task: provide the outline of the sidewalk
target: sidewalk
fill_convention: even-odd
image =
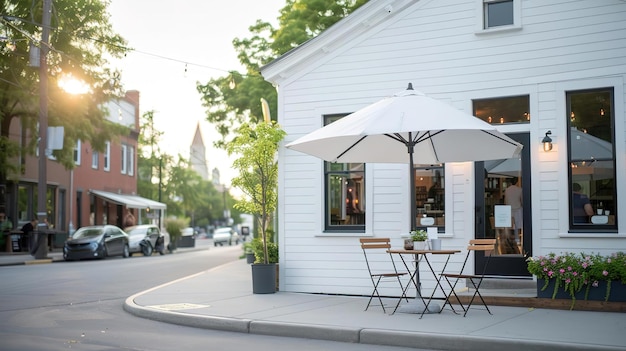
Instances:
[[[490,315],[483,309],[472,309],[465,318],[446,309],[440,314],[427,314],[420,320],[418,315],[405,313],[385,314],[377,305],[364,312],[368,298],[330,295],[281,292],[273,294],[253,294],[250,267],[243,259],[144,291],[128,298],[123,309],[137,316],[170,323],[202,328],[258,334],[409,347],[444,350],[501,350],[505,349],[542,350],[626,350],[626,320],[623,313],[554,310],[496,306],[490,307],[494,315]]]
[[[405,313],[384,314],[378,305],[366,310],[367,298],[331,295],[278,292],[274,294],[253,294],[250,267],[243,259],[147,290],[127,298],[123,306],[126,311],[137,316],[169,323],[202,328],[257,334],[396,346],[442,350],[535,350],[626,350],[626,319],[622,313],[557,310],[515,307],[489,306],[494,315],[490,315],[483,309],[472,309],[465,318],[446,309],[440,314],[427,314],[420,320],[418,315]],[[26,254],[0,254],[0,266],[22,264],[48,263],[62,260],[62,254],[59,250],[48,254],[47,260],[37,260]],[[202,248],[187,248],[176,252],[194,251]],[[389,300],[390,305],[398,300]]]

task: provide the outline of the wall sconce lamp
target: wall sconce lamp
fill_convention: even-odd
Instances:
[[[553,139],[548,136],[552,134],[550,130],[548,130],[545,134],[544,138],[542,139],[543,147],[544,151],[546,152],[551,151],[553,147],[552,140]]]

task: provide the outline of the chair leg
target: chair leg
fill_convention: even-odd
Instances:
[[[444,277],[450,288],[450,293],[446,294],[446,298],[442,307],[439,313],[441,313],[444,309],[447,303],[450,306],[452,310],[455,314],[459,314],[453,306],[450,300],[453,294],[456,299],[458,303],[461,307],[464,313],[466,310],[461,300],[457,294],[456,293],[455,289],[457,284],[459,280],[459,278],[457,278],[453,285],[450,281],[445,275]]]
[[[376,281],[374,285],[374,289],[371,295],[367,305],[365,311],[367,311],[371,303],[372,299],[376,296],[379,300],[379,301],[384,313],[386,313],[385,307],[381,297],[377,289],[378,286],[382,277],[379,277],[377,281]]]
[[[478,296],[481,301],[490,315],[493,313],[489,310],[487,303],[484,300],[482,296],[479,291],[480,287],[482,283],[482,279],[479,280],[478,284],[476,284],[472,278],[469,278],[470,281],[475,290],[475,291],[467,307],[467,309],[465,309],[464,317],[466,316],[476,296]]]

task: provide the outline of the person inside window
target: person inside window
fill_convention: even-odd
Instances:
[[[522,232],[523,218],[522,195],[522,189],[518,185],[518,177],[513,177],[511,180],[511,185],[508,186],[505,191],[505,204],[511,206],[511,215],[513,219],[514,223],[514,232],[516,236],[515,240],[518,241],[519,237],[517,236],[518,232]]]
[[[573,193],[572,195],[573,217],[573,223],[589,223],[589,217],[593,215],[593,209],[587,196],[581,192],[582,188],[580,184],[576,183],[572,183],[572,189]]]

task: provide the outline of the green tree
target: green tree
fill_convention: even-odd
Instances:
[[[245,197],[235,203],[235,208],[254,215],[258,222],[258,228],[263,242],[264,264],[269,263],[267,234],[270,228],[271,220],[278,203],[277,192],[278,176],[277,153],[279,142],[284,138],[285,133],[276,122],[272,122],[253,125],[245,123],[238,128],[236,138],[226,146],[229,155],[240,155],[233,163],[233,167],[238,171],[239,175],[232,179],[232,185],[238,188],[244,193]]]
[[[119,135],[130,132],[128,128],[106,121],[107,112],[101,107],[112,98],[123,96],[118,72],[109,68],[108,57],[121,57],[126,51],[124,39],[113,31],[107,11],[108,1],[76,0],[54,0],[47,59],[48,65],[48,126],[65,126],[65,141],[63,150],[55,150],[53,154],[57,161],[69,168],[73,167],[73,149],[77,140],[89,141],[96,150],[103,151],[106,141],[116,139]],[[42,6],[40,1],[24,0],[0,1],[0,33],[7,37],[0,50],[0,184],[4,184],[8,177],[18,176],[20,171],[15,160],[20,154],[34,154],[37,138],[33,138],[28,144],[22,145],[9,139],[9,132],[12,121],[18,119],[31,135],[37,135],[36,129],[39,115],[39,70],[29,66],[29,55],[32,45],[41,45]],[[90,94],[72,96],[58,87],[59,80],[67,73],[89,85]]]
[[[143,114],[140,125],[140,133],[138,143],[138,160],[137,164],[138,172],[138,177],[137,184],[138,192],[141,196],[162,202],[163,193],[163,189],[162,185],[165,180],[165,176],[171,167],[173,160],[172,156],[161,151],[159,146],[163,132],[156,129],[154,118],[155,111],[148,111]]]
[[[224,139],[217,142],[216,146],[224,146],[224,141],[234,128],[245,122],[256,123],[263,120],[263,116],[260,99],[265,98],[270,106],[271,116],[275,119],[277,108],[276,89],[260,75],[260,67],[317,35],[367,2],[367,0],[287,0],[285,6],[281,9],[279,19],[279,28],[274,28],[270,23],[259,20],[249,28],[252,37],[240,39],[235,37],[233,44],[239,60],[245,66],[245,72],[231,72],[226,76],[212,79],[206,84],[197,84],[203,105],[207,110],[207,120],[214,125]]]

